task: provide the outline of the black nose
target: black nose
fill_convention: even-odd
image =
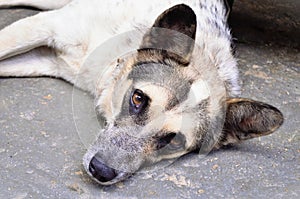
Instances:
[[[107,166],[100,161],[95,157],[94,156],[90,162],[89,166],[89,170],[93,176],[94,177],[101,182],[106,182],[110,181],[116,177],[117,175],[117,171]]]

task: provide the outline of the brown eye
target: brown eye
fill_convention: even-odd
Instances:
[[[143,112],[144,112],[148,105],[149,101],[149,97],[142,92],[141,90],[137,89],[131,94],[130,100],[130,104],[129,111],[131,114],[139,114]]]
[[[132,101],[135,106],[138,107],[143,103],[144,99],[144,97],[142,93],[138,92],[134,92],[134,94],[132,96]]]

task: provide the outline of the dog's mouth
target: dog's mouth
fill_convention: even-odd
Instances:
[[[111,185],[116,183],[120,181],[122,181],[126,179],[132,175],[132,173],[125,172],[114,169],[109,167],[103,163],[98,159],[95,157],[94,156],[90,162],[88,169],[88,174],[97,182],[102,185]]]

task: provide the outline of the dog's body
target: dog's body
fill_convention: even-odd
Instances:
[[[20,5],[31,6],[43,9],[60,9],[41,13],[18,21],[0,31],[0,76],[49,76],[60,77],[93,94],[96,98],[96,109],[107,122],[106,127],[84,157],[84,165],[88,173],[101,184],[112,184],[125,178],[147,164],[151,164],[164,159],[178,157],[198,148],[205,151],[251,138],[271,133],[281,125],[283,120],[282,115],[276,108],[266,104],[240,98],[236,98],[240,93],[236,63],[231,51],[231,38],[226,22],[226,9],[222,0],[170,0],[166,1],[156,0],[148,1],[126,0],[103,1],[97,0],[80,0],[50,1],[40,0],[20,1],[0,0],[0,6],[5,7]],[[118,48],[106,49],[105,61],[86,64],[88,58],[99,46],[115,37],[124,34],[128,36],[118,38],[120,48],[137,46],[129,56]],[[122,52],[121,57],[114,57],[117,52]]]
[[[43,46],[51,47],[51,49],[42,48],[30,53],[24,55],[20,57],[21,63],[16,60],[2,62],[1,76],[53,76],[62,78],[73,83],[77,76],[80,68],[88,56],[101,44],[111,38],[122,33],[136,29],[143,31],[152,26],[155,19],[165,10],[177,4],[184,3],[195,9],[199,15],[210,14],[210,12],[203,13],[201,6],[208,7],[219,6],[217,12],[221,16],[207,16],[207,19],[217,17],[219,18],[209,23],[198,20],[197,28],[201,30],[196,38],[196,43],[206,43],[212,45],[223,46],[227,46],[227,51],[230,51],[230,45],[231,39],[229,31],[226,26],[225,10],[221,3],[215,4],[210,1],[205,2],[189,1],[186,2],[181,0],[173,1],[166,1],[162,2],[157,0],[148,3],[137,1],[108,1],[90,0],[88,4],[82,1],[74,1],[61,9],[48,12],[43,12],[35,16],[21,20],[2,30],[0,38],[1,39],[0,60]],[[235,61],[229,52],[220,52],[226,61],[219,60],[225,64],[228,62],[227,66],[222,67],[222,75],[224,80],[231,82],[233,86],[229,90],[235,95],[239,95],[239,88],[237,80],[238,76]],[[37,1],[17,1],[14,5],[14,1],[0,1],[4,7],[18,5],[27,5],[46,9],[42,6],[48,6],[50,9],[62,6],[69,1],[62,1],[58,3],[55,1]],[[88,82],[82,82],[78,81],[76,86],[80,87],[94,93],[95,82]],[[28,62],[26,70],[17,64],[24,65],[24,61]],[[60,23],[63,18],[67,18],[66,23]],[[204,41],[211,34],[210,42]],[[65,69],[62,65],[68,65],[68,70]],[[217,50],[226,51],[223,47]],[[220,24],[213,24],[216,20]],[[223,37],[215,37],[219,34]],[[14,43],[7,43],[10,41],[14,41]],[[226,34],[219,32],[226,31]],[[133,10],[133,12],[128,12],[128,10]],[[201,36],[202,32],[206,36]]]

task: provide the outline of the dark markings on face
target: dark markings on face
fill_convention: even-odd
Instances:
[[[148,115],[147,115],[151,101],[151,99],[149,96],[139,89],[131,89],[133,90],[130,95],[129,100],[129,110],[128,110],[130,115],[134,120],[136,124],[141,125],[145,125],[145,121],[148,119]]]
[[[148,120],[148,111],[151,104],[151,97],[146,94],[144,94],[141,90],[131,86],[127,91],[123,98],[121,110],[115,121],[115,126],[117,126],[122,125],[123,121],[125,125],[136,125],[143,126],[145,125],[147,120]],[[133,101],[136,93],[138,93],[141,95],[143,95],[143,99],[140,106],[138,107],[137,108]]]

